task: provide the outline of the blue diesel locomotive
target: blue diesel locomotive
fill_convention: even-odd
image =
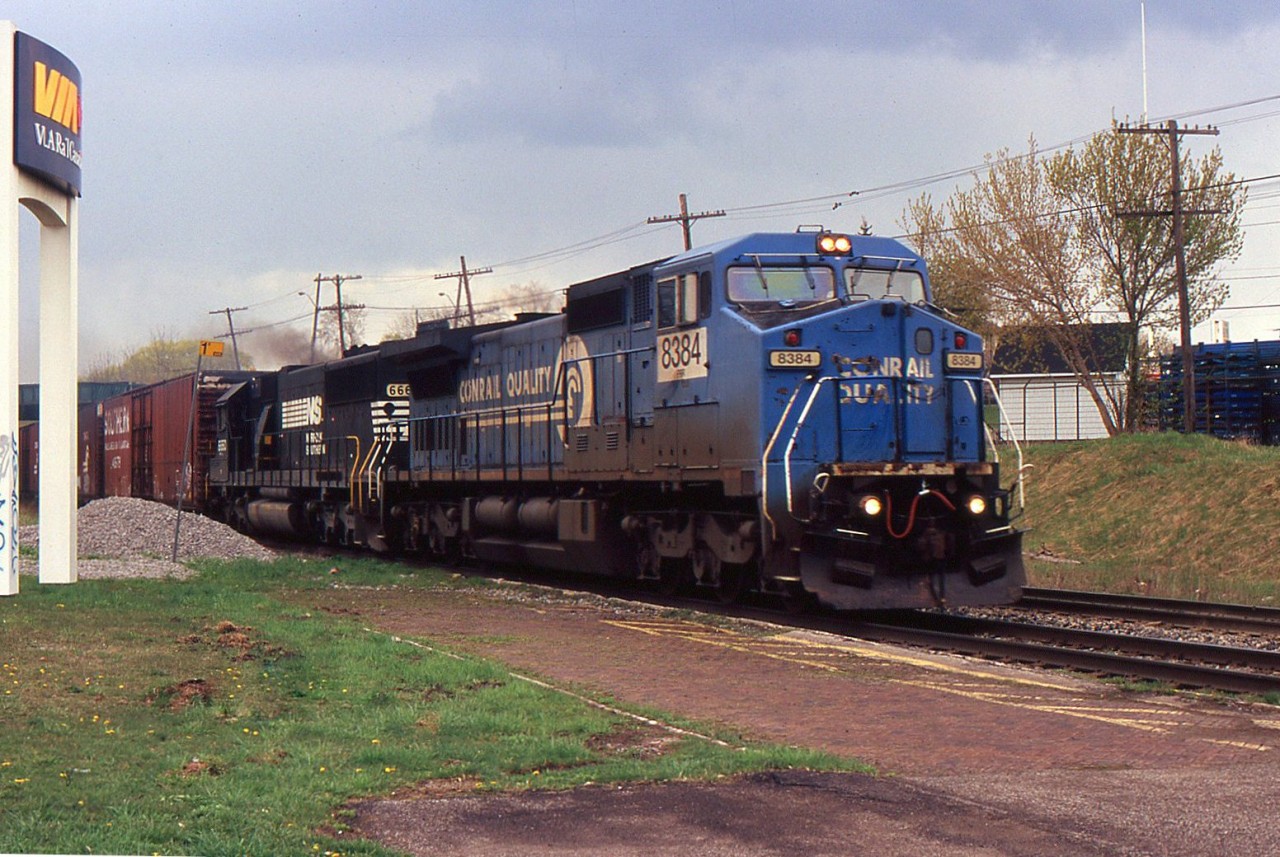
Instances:
[[[983,342],[933,307],[923,259],[891,239],[805,231],[740,237],[568,287],[564,311],[468,328],[426,323],[412,339],[387,342],[326,365],[281,370],[229,391],[219,402],[219,446],[209,468],[213,510],[246,529],[449,557],[524,564],[714,588],[727,601],[749,588],[850,610],[1010,603],[1025,582],[1019,531],[984,432]]]

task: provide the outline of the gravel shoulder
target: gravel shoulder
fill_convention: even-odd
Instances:
[[[176,510],[163,504],[135,498],[111,497],[92,501],[79,509],[77,515],[77,574],[83,579],[188,577],[193,573],[180,561],[201,558],[244,558],[267,561],[275,557],[275,553],[230,527],[199,514],[183,511],[179,528],[178,562],[172,562]],[[19,527],[19,546],[39,548],[39,530],[36,525]],[[26,564],[35,565],[33,558],[19,557],[19,571]]]

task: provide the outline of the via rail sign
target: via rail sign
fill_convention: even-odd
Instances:
[[[19,169],[37,176],[71,196],[80,196],[82,155],[81,140],[83,114],[80,71],[65,55],[50,46],[22,32],[16,32],[14,46],[14,163]]]

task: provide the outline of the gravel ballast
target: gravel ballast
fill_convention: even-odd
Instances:
[[[135,498],[111,497],[93,501],[77,510],[78,576],[82,578],[163,577],[185,577],[193,573],[180,562],[172,562],[176,509],[163,504]],[[222,523],[195,513],[183,512],[179,532],[178,560],[205,558],[272,560],[275,553]],[[23,526],[19,532],[19,544],[25,546],[38,546],[39,536],[38,526]],[[20,558],[20,567],[25,562],[35,563],[31,558]]]

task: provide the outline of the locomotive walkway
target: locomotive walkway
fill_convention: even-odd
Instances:
[[[422,639],[505,662],[514,670],[633,706],[656,707],[682,717],[732,725],[752,739],[807,746],[864,759],[892,777],[788,774],[719,786],[677,784],[612,792],[371,802],[361,807],[357,829],[414,853],[441,853],[446,841],[462,853],[736,853],[775,853],[783,840],[797,853],[1098,854],[1280,853],[1280,832],[1265,822],[1280,795],[1280,709],[1219,698],[1135,694],[1105,684],[1050,672],[1023,670],[812,633],[757,626],[726,628],[568,599],[513,599],[471,591],[411,592],[336,590],[307,597],[320,609],[358,610],[372,632]],[[819,819],[802,830],[784,831],[785,819]]]

